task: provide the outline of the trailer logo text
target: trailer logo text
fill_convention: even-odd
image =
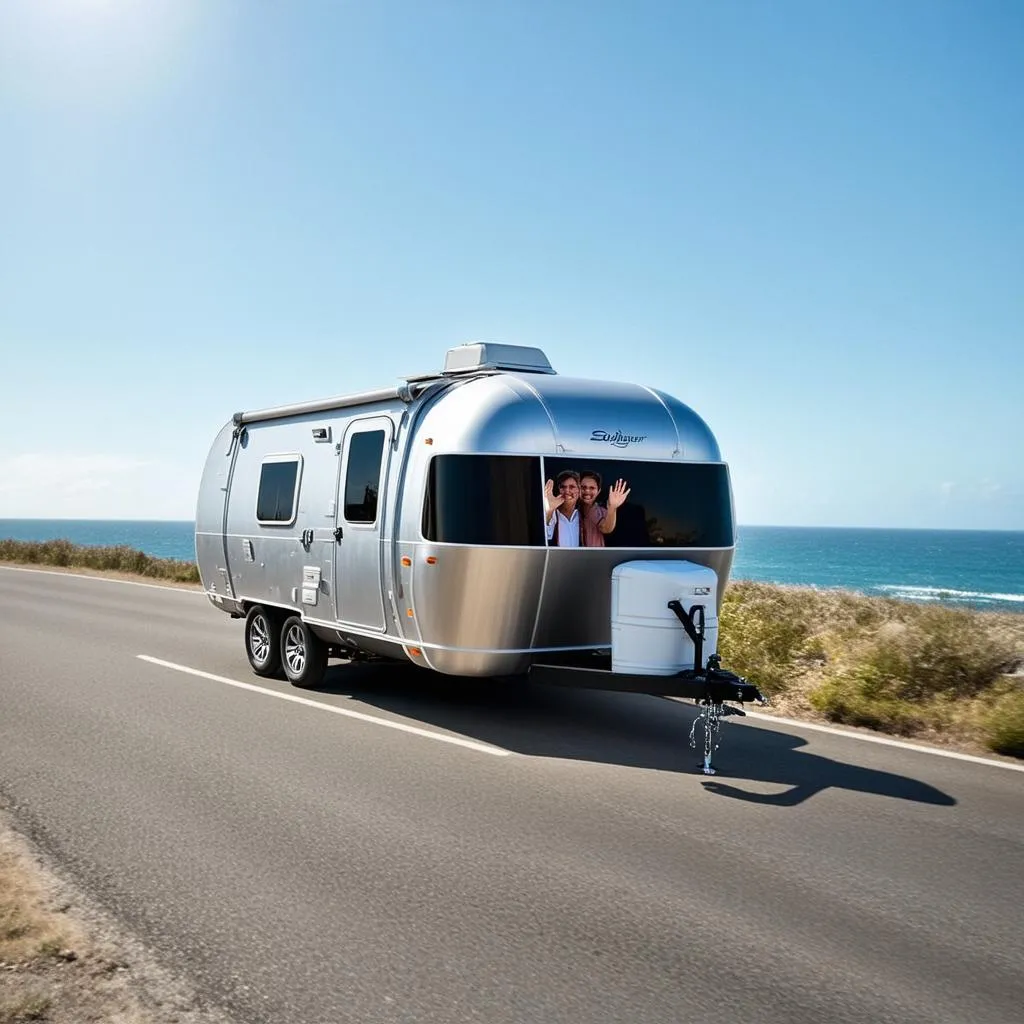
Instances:
[[[613,433],[604,430],[596,429],[592,431],[590,440],[594,442],[605,442],[620,448],[624,448],[634,443],[642,442],[647,439],[647,435],[635,435],[627,434],[617,431]]]

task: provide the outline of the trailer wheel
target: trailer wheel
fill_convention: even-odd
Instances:
[[[280,628],[280,618],[263,606],[255,605],[250,608],[246,617],[244,637],[247,656],[254,673],[263,677],[279,676],[281,671]]]
[[[312,632],[299,616],[292,616],[285,620],[281,630],[281,650],[282,664],[285,674],[292,685],[301,688],[309,688],[317,686],[322,680],[326,670],[328,658],[328,646]]]

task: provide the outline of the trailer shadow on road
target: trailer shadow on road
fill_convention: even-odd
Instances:
[[[940,806],[954,806],[957,800],[931,785],[906,776],[841,762],[804,750],[808,741],[797,735],[745,721],[742,726],[727,720],[722,727],[722,746],[714,757],[718,775],[712,778],[701,775],[697,767],[699,759],[688,740],[697,709],[692,703],[650,696],[545,686],[518,679],[472,679],[437,675],[412,667],[378,664],[332,665],[318,692],[348,696],[369,707],[525,755],[585,761],[697,775],[709,794],[779,807],[794,807],[817,793],[833,788]],[[785,787],[782,792],[769,794],[742,788],[742,781]]]

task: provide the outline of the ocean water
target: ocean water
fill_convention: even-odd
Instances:
[[[65,539],[77,545],[102,546],[126,546],[156,558],[167,558],[194,562],[196,558],[194,539],[195,526],[194,521],[0,519],[0,538],[24,541],[39,541]]]
[[[779,583],[804,584],[827,588],[840,588],[922,602],[958,604],[984,609],[1024,613],[1024,532],[782,527],[747,527],[739,527],[732,577]]]
[[[739,526],[732,578],[846,589],[928,603],[942,603],[1024,614],[1024,532],[917,530]],[[188,521],[30,520],[0,519],[0,539],[37,540],[64,538],[81,545],[126,545],[156,557],[195,561],[194,524]]]

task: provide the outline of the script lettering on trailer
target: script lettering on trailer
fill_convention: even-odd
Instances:
[[[645,441],[648,435],[635,435],[624,433],[620,431],[611,432],[599,429],[592,430],[590,441],[595,442],[602,442],[607,443],[619,448],[625,448],[634,443],[639,443]]]

